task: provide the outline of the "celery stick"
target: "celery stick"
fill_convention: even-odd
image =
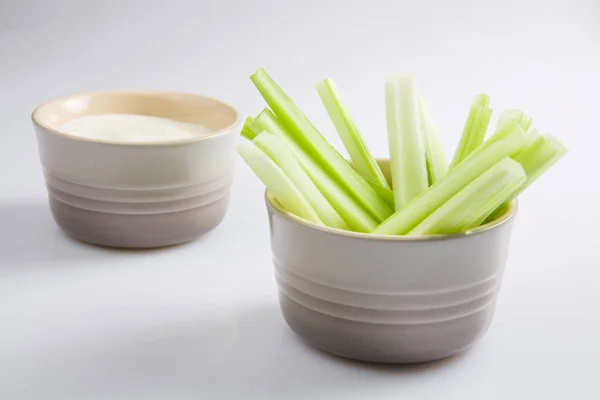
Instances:
[[[428,182],[425,152],[420,129],[419,109],[417,87],[415,79],[411,76],[393,76],[386,81],[386,110],[391,172],[394,197],[395,210],[400,210],[415,197],[428,188]]]
[[[336,85],[332,79],[326,79],[317,83],[316,87],[323,104],[333,123],[356,169],[363,178],[383,188],[390,189],[389,185],[379,165],[369,150],[361,135],[346,106]]]
[[[270,158],[251,142],[244,142],[236,146],[237,151],[244,159],[254,172],[283,207],[290,212],[300,217],[318,224],[323,224],[316,212],[309,203],[304,196],[273,160]]]
[[[253,118],[251,117],[247,117],[245,122],[242,128],[241,135],[246,138],[246,139],[251,140],[256,136],[256,132],[255,132],[251,129],[252,121],[253,123]]]
[[[365,210],[358,203],[343,187],[324,170],[322,166],[306,153],[302,147],[291,137],[271,110],[265,109],[256,117],[253,126],[253,130],[264,130],[280,137],[292,151],[293,154],[320,191],[344,220],[351,230],[359,232],[371,232],[377,225],[377,221]]]
[[[561,158],[568,152],[564,145],[558,139],[551,135],[544,135],[539,137],[527,148],[513,157],[513,158],[522,165],[527,175],[527,179],[524,185],[517,190],[510,198],[513,199],[520,194]]]
[[[527,133],[526,136],[525,142],[523,147],[519,152],[512,156],[513,158],[518,157],[518,155],[530,148],[530,147],[540,136],[540,135],[536,129],[533,129]]]
[[[265,100],[286,129],[297,139],[298,143],[313,155],[329,172],[333,177],[349,191],[352,196],[379,221],[388,217],[392,212],[389,206],[377,194],[359,173],[351,167],[349,163],[335,150],[278,85],[263,69],[259,69],[256,73],[252,75],[251,79]]]
[[[485,94],[478,94],[475,98],[473,102],[460,139],[458,146],[456,150],[451,164],[450,169],[454,168],[479,146],[483,143],[493,111],[489,106],[489,96]]]
[[[409,236],[457,233],[477,226],[494,210],[507,199],[514,190],[526,180],[525,172],[520,164],[506,156],[505,158],[489,169],[457,193],[409,232]]]
[[[521,133],[525,140],[522,147],[517,150],[522,151],[528,143],[527,137],[530,135],[526,135],[521,126],[517,122],[513,121],[501,129],[497,130],[481,145],[476,149],[476,152],[480,151],[488,147],[494,143],[501,140],[505,139],[510,136],[516,131]]]
[[[519,186],[509,197],[504,204],[498,207],[486,218],[485,222],[489,222],[495,219],[505,210],[509,203],[517,197],[546,171],[567,153],[567,149],[554,137],[550,135],[541,136],[533,129],[527,136],[534,134],[538,136],[531,144],[527,146],[520,152],[513,156],[513,159],[521,164],[525,171],[527,178],[523,185]]]
[[[517,152],[523,144],[525,136],[521,129],[515,129],[509,136],[490,145],[483,149],[474,152],[455,168],[449,171],[446,176],[409,203],[405,208],[395,213],[377,227],[372,233],[388,235],[402,235],[407,233],[459,191],[503,158]]]
[[[392,190],[388,188],[383,187],[374,182],[368,181],[368,182],[383,200],[392,208],[394,207],[394,195]]]
[[[347,229],[346,225],[340,216],[318,189],[294,156],[289,148],[279,136],[264,131],[253,139],[254,144],[278,164],[281,169],[293,183],[301,192],[317,213],[325,225],[331,227],[341,229]]]
[[[433,118],[431,110],[422,93],[419,90],[419,96],[420,126],[423,137],[426,159],[429,187],[446,175],[449,167],[444,148],[438,133],[437,127]]]
[[[500,115],[497,122],[497,129],[500,130],[507,126],[509,124],[516,121],[527,134],[530,128],[532,123],[532,119],[522,111],[517,109],[510,109],[508,110],[504,110]]]
[[[285,129],[272,111],[268,108],[264,108],[254,119],[251,129],[256,132],[261,131],[266,131],[272,134],[274,134],[282,138],[289,136],[289,132],[285,131]]]

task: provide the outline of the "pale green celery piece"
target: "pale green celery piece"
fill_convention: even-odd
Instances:
[[[455,168],[449,171],[447,175],[409,203],[401,210],[395,213],[376,228],[372,233],[388,235],[403,235],[409,232],[430,214],[442,205],[458,192],[491,167],[504,158],[518,151],[522,146],[525,139],[524,133],[519,129],[515,129],[509,136],[490,145],[483,149],[474,152]]]
[[[450,170],[455,167],[484,142],[485,137],[493,111],[489,106],[490,97],[485,94],[480,94],[475,97],[468,116],[457,148],[450,166]]]
[[[264,108],[256,117],[254,117],[252,125],[250,126],[253,131],[258,132],[262,131],[266,131],[270,133],[275,134],[281,137],[286,137],[290,134],[285,129],[280,123],[274,113],[268,108]]]
[[[497,130],[501,130],[509,124],[516,121],[527,134],[531,126],[532,122],[532,118],[525,114],[522,110],[514,109],[503,110],[499,117],[496,126]]]
[[[383,200],[392,208],[394,207],[394,195],[392,190],[388,188],[384,187],[381,186],[376,183],[369,181],[368,182]],[[389,183],[388,186],[389,188]]]
[[[300,217],[318,224],[323,225],[323,224],[316,212],[304,196],[274,161],[251,142],[246,141],[236,146],[238,152],[254,172],[265,185],[269,191],[286,210]]]
[[[400,210],[413,199],[428,188],[428,181],[425,152],[420,126],[418,95],[416,82],[413,76],[392,76],[386,82],[386,110],[391,172],[395,210]]]
[[[528,142],[527,137],[530,135],[526,135],[524,131],[520,125],[514,121],[512,121],[503,128],[495,131],[485,142],[476,149],[476,151],[480,151],[488,147],[494,143],[501,140],[505,139],[510,136],[516,131],[521,133],[525,139],[522,147],[517,151],[522,151],[525,147]]]
[[[525,181],[526,177],[525,172],[520,164],[509,157],[505,157],[458,192],[409,232],[409,236],[459,233],[478,226],[487,216],[505,201],[515,189]]]
[[[371,232],[377,225],[377,221],[364,209],[360,205],[340,184],[323,169],[321,165],[308,155],[305,151],[291,136],[285,129],[275,115],[269,109],[265,109],[256,117],[253,126],[253,130],[261,131],[264,130],[281,138],[292,151],[293,154],[317,187],[350,228],[351,230],[359,232]]]
[[[308,201],[326,226],[341,229],[348,229],[341,217],[319,190],[296,159],[291,150],[283,141],[279,136],[263,131],[253,139],[254,144],[272,159],[281,169]]]
[[[429,185],[433,184],[444,177],[447,173],[449,168],[448,162],[444,148],[438,133],[438,129],[433,117],[431,110],[422,93],[419,90],[419,96],[420,126],[423,137],[425,151]]]
[[[260,69],[250,78],[274,113],[281,122],[302,147],[312,154],[335,179],[348,190],[353,197],[379,221],[388,217],[392,211],[385,201],[378,196],[376,192],[365,180],[326,140],[315,127],[270,76],[264,69]]]
[[[522,165],[527,175],[527,179],[524,185],[517,190],[511,197],[512,200],[520,194],[561,158],[567,153],[567,149],[558,139],[551,135],[541,135],[532,144],[523,151],[513,157],[518,162]]]
[[[522,151],[513,156],[513,159],[521,164],[525,171],[527,178],[523,185],[519,186],[510,196],[505,203],[500,206],[486,218],[485,222],[489,222],[495,219],[505,210],[509,203],[517,197],[562,157],[567,153],[567,149],[558,139],[551,135],[546,135],[540,136],[539,133],[537,139],[529,145]],[[531,134],[537,131],[532,130],[527,136],[533,135]]]
[[[537,130],[533,129],[527,133],[526,136],[525,142],[523,147],[519,152],[512,156],[513,158],[518,157],[521,153],[525,151],[541,136]]]
[[[379,165],[369,150],[355,123],[350,114],[334,81],[328,78],[316,84],[316,88],[324,106],[332,121],[356,169],[363,178],[383,188],[391,189]]]
[[[251,117],[247,117],[241,131],[241,136],[242,136],[249,140],[253,140],[257,133],[252,130],[251,126],[253,122],[253,118]]]

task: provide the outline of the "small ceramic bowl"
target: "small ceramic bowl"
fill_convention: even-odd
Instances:
[[[368,362],[387,363],[411,363],[438,360],[458,353],[469,347],[485,333],[491,321],[507,258],[513,218],[516,211],[515,202],[495,221],[463,234],[422,237],[403,237],[368,235],[323,227],[304,220],[286,211],[267,193],[266,200],[270,222],[272,251],[282,313],[290,328],[312,346],[335,355]],[[379,161],[385,173],[389,175],[388,161]]]
[[[197,95],[163,91],[106,91],[80,94],[54,100],[42,105],[33,112],[32,118],[37,137],[39,152],[48,190],[50,205],[55,221],[69,235],[77,239],[99,245],[124,248],[147,248],[171,245],[193,240],[217,226],[223,218],[227,209],[234,168],[235,154],[234,146],[241,119],[239,113],[230,106],[217,100]],[[84,139],[62,134],[59,128],[62,123],[81,116],[114,113],[137,114],[163,117],[185,122],[198,123],[215,131],[210,136],[160,143],[144,142],[135,144]]]

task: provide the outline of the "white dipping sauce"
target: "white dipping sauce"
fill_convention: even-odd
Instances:
[[[129,143],[150,142],[163,142],[208,136],[214,131],[199,124],[187,123],[159,117],[129,114],[104,114],[102,115],[90,115],[68,121],[59,127],[60,131],[71,136],[93,140]]]

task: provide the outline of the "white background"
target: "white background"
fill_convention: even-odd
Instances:
[[[129,1],[0,0],[0,399],[280,399],[309,398],[510,399],[599,398],[600,346],[600,188],[600,134],[596,120],[600,109],[600,4],[599,0],[531,1],[248,1]],[[66,238],[50,217],[29,114],[42,101],[75,92],[119,88],[171,89],[213,95],[234,104],[246,115],[257,113],[265,105],[247,77],[258,67],[266,67],[335,145],[339,143],[314,90],[315,81],[329,76],[336,79],[373,151],[380,157],[387,153],[382,82],[390,73],[415,73],[433,109],[449,153],[456,144],[472,97],[482,90],[491,95],[494,109],[517,107],[530,112],[539,130],[556,134],[571,152],[522,196],[505,280],[493,325],[484,339],[463,355],[437,363],[402,367],[377,367],[341,360],[310,349],[291,333],[279,315],[268,241],[268,228],[260,181],[239,161],[230,211],[221,226],[195,243],[158,251],[115,251],[84,245]]]

